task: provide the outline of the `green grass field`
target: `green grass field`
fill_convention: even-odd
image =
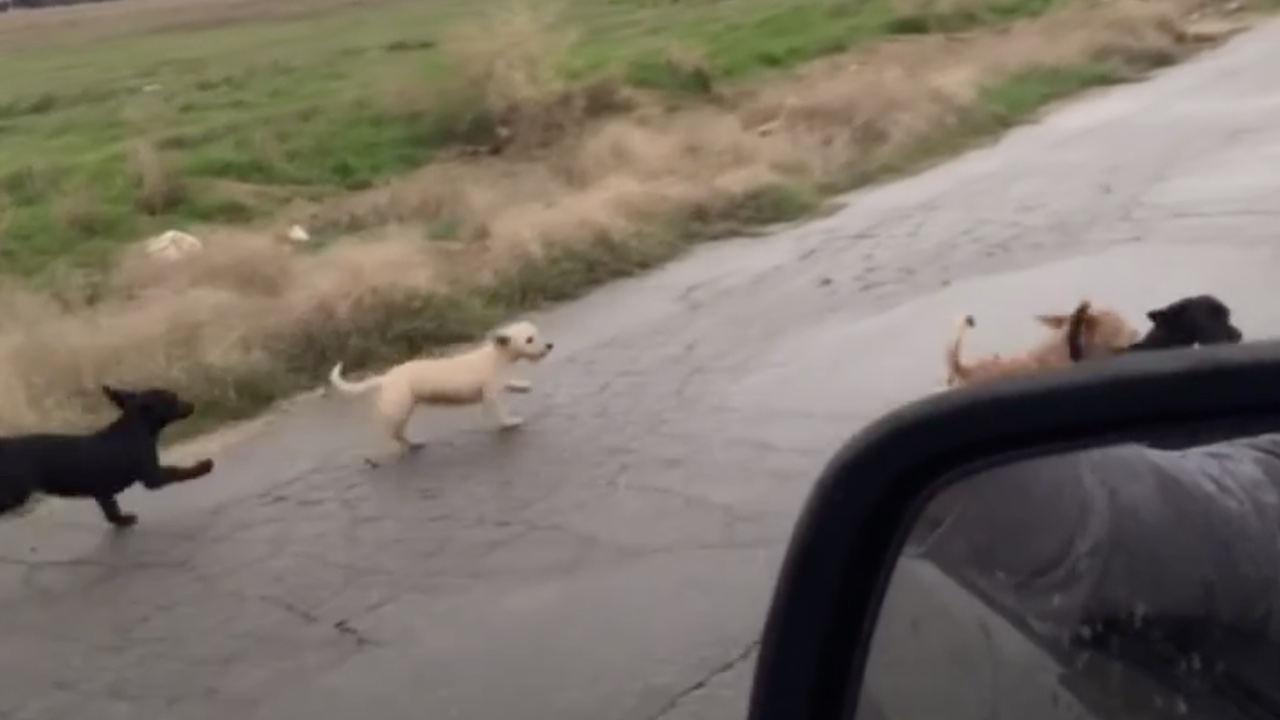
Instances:
[[[452,72],[439,44],[449,31],[493,6],[471,0],[378,0],[356,7],[287,0],[268,11],[227,0],[206,0],[197,14],[98,9],[94,22],[45,26],[34,22],[38,10],[0,16],[0,64],[6,71],[0,90],[0,272],[39,276],[64,263],[97,266],[122,244],[166,227],[197,222],[238,223],[269,215],[294,198],[315,198],[368,187],[418,166],[457,139],[456,108],[432,92],[444,86]],[[576,36],[562,72],[572,80],[612,75],[636,85],[678,92],[690,90],[686,71],[668,61],[674,52],[693,57],[717,82],[735,81],[888,35],[962,29],[1042,13],[1058,0],[986,0],[961,6],[872,0],[569,0],[555,7],[560,22]]]

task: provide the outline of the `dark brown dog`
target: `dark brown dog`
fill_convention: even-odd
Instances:
[[[1122,351],[1154,350],[1217,344],[1234,344],[1243,341],[1243,333],[1231,323],[1231,309],[1217,297],[1206,294],[1182,298],[1164,307],[1149,311],[1146,316],[1153,326],[1143,337]],[[1072,315],[1068,327],[1067,340],[1070,359],[1077,362],[1089,356],[1084,340],[1088,335],[1089,321],[1087,303],[1082,303]]]

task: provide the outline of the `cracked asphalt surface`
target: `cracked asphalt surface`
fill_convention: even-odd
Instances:
[[[1035,336],[1029,313],[1071,307],[1084,293],[1134,315],[1186,292],[1216,292],[1237,308],[1240,325],[1253,336],[1280,332],[1280,308],[1267,296],[1279,267],[1280,187],[1280,25],[1269,24],[1147,83],[1097,93],[987,148],[908,180],[852,195],[842,212],[774,236],[716,244],[649,276],[617,284],[538,318],[558,352],[531,373],[535,393],[511,401],[529,423],[522,431],[498,438],[470,411],[421,412],[411,431],[430,440],[429,448],[403,465],[371,471],[361,461],[374,439],[359,401],[325,397],[293,404],[255,434],[219,453],[215,475],[177,490],[121,498],[142,520],[130,533],[110,532],[90,506],[64,503],[0,526],[0,716],[9,720],[273,718],[335,719],[714,720],[742,717],[758,632],[790,526],[815,474],[844,439],[881,412],[941,385],[943,343],[960,311],[978,315],[973,349],[1010,347]]]

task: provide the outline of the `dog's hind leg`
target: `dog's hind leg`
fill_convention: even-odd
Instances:
[[[138,520],[137,516],[133,514],[123,512],[114,496],[107,495],[94,498],[98,505],[105,519],[114,526],[120,528],[130,527],[136,524]]]
[[[36,500],[36,493],[28,474],[16,468],[0,469],[0,515],[6,515],[19,516],[28,514],[33,508]]]
[[[407,394],[389,395],[384,394],[379,398],[375,407],[377,420],[386,435],[399,445],[400,449],[404,452],[420,449],[425,443],[411,440],[406,436],[406,429],[416,405],[413,397]]]
[[[401,458],[406,455],[419,450],[425,446],[425,442],[410,440],[406,435],[406,429],[412,414],[413,407],[411,404],[407,409],[393,414],[381,412],[377,416],[386,434],[396,445],[396,449],[384,457],[366,457],[366,463],[371,467],[378,467],[387,462]]]
[[[406,435],[406,429],[411,415],[408,414],[397,420],[389,422],[388,429],[393,440],[398,444],[402,451],[406,453],[418,450],[425,446],[425,441],[410,440]]]
[[[0,516],[4,515],[21,516],[29,514],[34,506],[34,499],[33,494],[28,488],[19,488],[21,489],[0,491]]]

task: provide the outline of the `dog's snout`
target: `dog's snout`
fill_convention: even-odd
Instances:
[[[547,342],[545,346],[546,347],[546,351],[549,352],[554,349],[554,343],[550,342]]]
[[[1243,335],[1241,331],[1233,326],[1227,326],[1214,333],[1212,336],[1201,341],[1201,344],[1209,345],[1220,344],[1236,344],[1243,341]]]

